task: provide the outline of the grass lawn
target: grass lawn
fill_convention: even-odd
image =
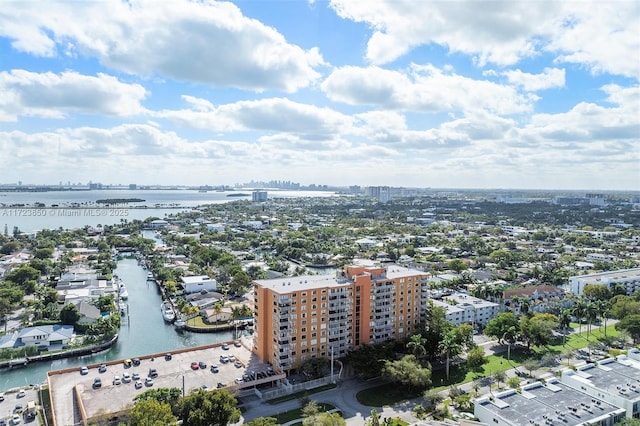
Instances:
[[[331,383],[311,389],[295,393],[272,399],[267,401],[267,403],[272,404],[276,404],[282,402],[296,399],[300,398],[316,393],[335,388],[336,384]]]
[[[587,330],[580,333],[575,333],[568,336],[564,346],[560,343],[555,345],[551,345],[544,347],[534,348],[534,350],[537,354],[542,355],[549,352],[551,353],[560,354],[566,347],[574,350],[584,348],[588,346],[590,342],[597,342],[601,338],[605,337],[605,327],[593,327],[587,338]],[[610,337],[614,337],[618,336],[618,332],[613,324],[606,327],[606,336]]]
[[[423,390],[410,390],[405,386],[398,384],[385,384],[363,390],[357,393],[356,397],[359,402],[364,405],[374,407],[381,407],[391,405],[395,403],[409,399],[418,397],[422,395]]]
[[[302,418],[302,409],[296,409],[282,413],[279,413],[272,415],[266,417],[272,417],[276,418],[279,424],[283,424],[294,420]],[[334,405],[323,403],[318,404],[320,412],[330,411],[336,407]]]

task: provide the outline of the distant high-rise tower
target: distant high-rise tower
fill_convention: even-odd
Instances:
[[[252,192],[252,201],[255,202],[266,202],[268,198],[268,194],[267,191],[257,190]]]

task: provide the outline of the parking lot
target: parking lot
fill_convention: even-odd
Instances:
[[[28,387],[17,389],[4,393],[0,393],[0,424],[13,425],[12,416],[17,415],[21,422],[14,424],[25,424],[37,426],[39,423],[35,414],[38,407],[38,403],[39,399],[38,395],[39,387]]]
[[[84,375],[79,369],[67,370],[59,374],[51,373],[49,378],[55,416],[57,425],[75,424],[81,420],[80,404],[74,405],[74,391],[81,402],[88,419],[100,414],[121,411],[131,405],[134,397],[148,388],[177,387],[187,394],[199,388],[215,389],[222,386],[236,389],[271,381],[280,377],[272,374],[268,365],[260,363],[257,359],[246,347],[228,342],[226,350],[219,344],[182,350],[173,353],[169,356],[158,354],[140,357],[139,361],[134,359],[131,366],[127,367],[124,360],[107,363],[105,371],[99,372],[99,365],[89,365]],[[135,379],[123,381],[125,373],[132,377],[136,372],[140,377],[141,385],[136,386]],[[145,382],[152,368],[158,375],[152,378],[152,382]],[[233,360],[224,363],[220,359],[221,355]],[[94,381],[100,379],[101,387],[94,387]],[[212,371],[211,364],[216,366],[216,373]],[[203,363],[203,369],[198,363]],[[260,375],[262,379],[256,380]]]

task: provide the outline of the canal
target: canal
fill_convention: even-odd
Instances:
[[[118,261],[114,274],[118,275],[126,285],[129,296],[127,304],[129,313],[128,318],[123,320],[118,342],[108,350],[96,354],[47,362],[32,363],[26,367],[6,370],[0,370],[0,391],[31,384],[38,384],[46,381],[46,373],[51,370],[55,370],[111,360],[131,358],[147,354],[171,351],[177,349],[207,344],[233,339],[233,332],[201,333],[177,332],[171,324],[167,324],[162,318],[160,307],[162,300],[156,285],[146,281],[147,273],[137,262],[135,258],[125,258]]]

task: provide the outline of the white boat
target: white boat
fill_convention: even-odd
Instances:
[[[127,300],[128,298],[128,292],[123,282],[120,282],[119,287],[119,298],[122,300]]]
[[[170,302],[166,301],[163,301],[161,305],[161,310],[163,318],[166,322],[172,322],[174,321],[176,317],[175,312]]]

